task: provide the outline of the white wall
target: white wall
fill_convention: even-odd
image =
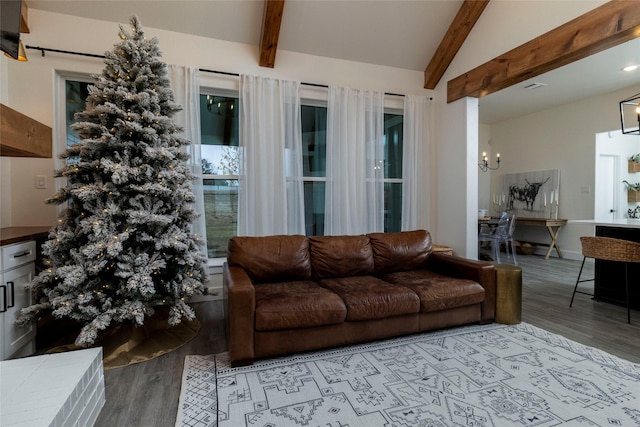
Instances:
[[[253,74],[306,82],[366,89],[374,89],[392,93],[432,95],[432,91],[424,90],[422,72],[301,54],[278,50],[275,69],[258,67],[258,46],[214,40],[144,27],[146,37],[157,36],[164,61],[168,63],[228,72]],[[101,73],[104,63],[99,59],[48,52],[43,58],[38,51],[27,50],[29,61],[23,64],[0,55],[0,66],[3,81],[2,102],[18,111],[54,128],[54,145],[61,145],[57,132],[55,100],[55,72],[62,71]],[[55,206],[45,205],[42,201],[54,192],[53,179],[54,159],[5,159],[0,164],[2,168],[2,226],[51,225],[57,216]],[[23,44],[28,45],[95,54],[102,54],[118,42],[119,23],[80,18],[30,9],[29,22],[31,33],[22,35]],[[201,73],[202,85],[229,84],[229,79],[208,73]],[[36,190],[34,185],[35,175],[47,175],[50,187],[46,190]]]
[[[436,203],[434,203],[433,220],[437,225],[433,237],[437,243],[452,246],[456,255],[477,259],[477,170],[477,137],[478,131],[477,110],[478,100],[473,98],[465,98],[455,102],[444,105],[436,113],[436,146],[435,150],[437,159],[451,159],[450,165],[440,165],[435,182]],[[457,117],[472,117],[475,111],[476,119],[462,122],[455,121]],[[439,143],[446,139],[448,143]]]
[[[436,153],[430,165],[435,175],[431,192],[438,195],[431,208],[432,224],[424,225],[433,232],[436,242],[452,246],[457,254],[472,256],[477,247],[475,239],[478,202],[478,145],[477,100],[461,101],[462,106],[446,105],[446,89],[447,81],[499,55],[600,5],[606,1],[556,2],[521,1],[491,1],[434,92],[423,90],[423,73],[419,72],[300,54],[278,50],[275,70],[258,67],[258,47],[145,28],[147,36],[158,36],[164,62],[231,72],[255,74],[300,81],[400,93],[426,94],[434,97],[434,106],[437,117],[435,135]],[[51,53],[42,58],[37,51],[28,50],[29,63],[19,63],[0,56],[0,69],[8,81],[7,93],[1,95],[4,103],[54,128],[54,70],[82,71],[99,73],[102,68],[101,60]],[[23,35],[24,44],[100,54],[110,49],[117,41],[118,24],[45,12],[33,9],[29,13],[31,33]],[[29,167],[18,160],[2,161],[3,190],[7,176],[11,175],[10,220],[5,219],[7,208],[2,206],[2,225],[44,225],[52,223],[55,218],[54,209],[41,203],[43,190],[35,190],[32,183],[36,174],[52,175],[53,160],[25,160]],[[491,152],[500,152],[506,160],[508,154],[495,141],[493,127],[490,132],[492,141]],[[216,78],[203,75],[203,83]],[[2,192],[3,206],[8,194]],[[566,191],[560,197],[569,197]]]
[[[9,158],[0,158],[0,228],[11,226],[12,221],[11,204],[11,163]]]
[[[492,150],[500,151],[503,161],[499,170],[491,174],[491,192],[501,190],[501,175],[509,173],[556,169],[560,169],[560,188],[559,217],[570,220],[593,219],[594,213],[595,166],[596,152],[596,134],[618,129],[620,125],[619,108],[619,101],[632,94],[640,91],[640,86],[588,99],[491,125]],[[593,234],[593,226],[570,222],[560,231],[559,242],[565,256],[582,259],[579,236]],[[519,230],[517,238],[527,241],[544,242],[550,240],[545,229],[528,228]],[[585,192],[584,186],[589,186],[589,191]],[[635,151],[640,152],[640,143]],[[638,144],[640,139],[636,136]]]
[[[491,171],[483,172],[478,166],[477,170],[478,176],[478,209],[487,209],[488,213],[492,215],[492,206],[490,196]],[[481,157],[483,152],[486,152],[490,162],[490,167],[496,167],[495,161],[496,157],[492,149],[491,142],[491,130],[490,125],[480,124],[479,129],[478,144],[478,148],[477,152],[479,157],[479,164],[482,159]]]
[[[11,223],[11,182],[11,163],[9,158],[0,157],[0,228],[9,226]],[[6,94],[8,90],[7,67],[7,61],[0,60],[0,103],[7,104],[5,100]]]
[[[446,87],[448,81],[520,45],[573,19],[606,2],[607,1],[557,1],[543,2],[522,0],[520,1],[494,1],[489,3],[435,90],[437,103],[442,104],[446,102]],[[469,121],[477,121],[477,112],[472,109],[462,110],[447,110],[441,105],[439,111],[446,111],[446,116],[439,116],[445,123],[438,121],[437,136],[436,140],[438,147],[456,147],[452,149],[440,150],[437,155],[436,164],[441,166],[437,174],[441,178],[447,175],[445,168],[454,168],[463,169],[468,177],[473,173],[477,178],[477,167],[479,151],[479,135],[472,136],[464,134],[465,138],[475,138],[475,144],[469,144],[461,139],[463,135],[457,132],[441,132],[442,128],[449,129],[459,126],[464,126]],[[438,215],[435,219],[434,230],[452,230],[457,225],[448,223],[456,220],[458,228],[464,222],[466,235],[461,237],[459,233],[453,233],[446,236],[446,244],[452,246],[457,254],[472,254],[477,244],[469,235],[477,235],[477,225],[474,229],[468,225],[477,220],[476,204],[472,209],[462,199],[457,202],[445,201],[439,198],[437,204],[446,203],[446,208],[439,209],[439,212],[447,211],[447,215]],[[496,142],[493,126],[490,133],[492,153],[500,152],[503,159],[509,158],[509,154]],[[458,188],[438,189],[439,193],[449,193],[453,191],[462,191],[466,194],[479,191],[476,187],[462,190]],[[469,216],[466,221],[459,222],[459,211],[464,211]],[[435,184],[449,186],[443,179],[439,179]],[[475,185],[471,180],[468,185]],[[515,157],[519,156],[516,149]]]
[[[603,218],[628,218],[628,210],[637,208],[638,203],[628,201],[627,190],[623,180],[633,184],[640,182],[640,174],[636,172],[629,172],[628,159],[632,156],[640,152],[640,136],[631,134],[622,134],[622,130],[618,130],[600,133],[596,135],[595,163],[595,175],[596,179],[594,195],[596,196],[594,206],[596,219]],[[614,158],[614,170],[612,175],[604,166],[601,160],[603,156]],[[613,206],[607,204],[608,200],[599,194],[613,193]],[[613,188],[605,188],[605,184],[610,186],[613,179]],[[614,213],[609,213],[609,209],[614,209]]]

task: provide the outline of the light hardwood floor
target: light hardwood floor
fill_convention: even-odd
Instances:
[[[640,364],[640,311],[632,311],[632,325],[626,324],[626,312],[624,308],[609,304],[596,302],[588,296],[578,294],[572,308],[568,307],[580,265],[579,261],[552,258],[545,260],[539,256],[520,256],[518,260],[523,269],[523,321],[589,346],[595,347]],[[184,357],[191,354],[212,354],[226,351],[227,346],[224,331],[222,301],[210,301],[193,304],[202,326],[197,337],[175,351],[146,362],[105,372],[106,392],[106,402],[96,423],[98,427],[147,427],[174,426],[177,411]],[[587,264],[584,274],[593,274],[593,264]],[[593,285],[587,283],[582,286],[588,287]]]

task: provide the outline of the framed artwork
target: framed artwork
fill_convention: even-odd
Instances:
[[[560,169],[551,170],[515,173],[502,175],[502,192],[498,194],[492,194],[492,206],[496,212],[507,211],[521,217],[558,219],[559,186]]]

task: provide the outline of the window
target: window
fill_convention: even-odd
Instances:
[[[65,107],[66,127],[67,131],[66,138],[66,148],[81,141],[75,131],[71,129],[71,125],[77,121],[74,117],[77,112],[85,111],[86,105],[86,100],[89,94],[88,89],[89,83],[80,81],[66,80],[65,83]]]
[[[327,107],[304,105],[301,108],[302,146],[303,158],[306,235],[324,235],[324,213],[326,170],[326,139]],[[384,117],[384,149],[385,153],[384,178],[385,205],[384,224],[384,232],[401,231],[402,189],[403,118],[403,114],[387,113]]]
[[[325,183],[326,179],[326,141],[327,107],[301,105],[301,112],[302,144],[305,209],[305,234],[309,236],[324,234]]]
[[[237,98],[208,95],[201,95],[201,123],[203,182],[207,238],[208,258],[225,257],[228,239],[236,233],[237,217],[238,155],[239,157],[238,140]],[[73,144],[81,142],[71,125],[78,120],[74,119],[75,112],[85,111],[90,81],[88,77],[77,75],[69,76],[61,75],[59,91],[64,93],[63,99],[64,105],[64,125],[60,140],[65,142],[57,148],[57,154]]]
[[[384,116],[384,154],[385,158],[384,177],[385,204],[384,227],[384,232],[396,232],[401,231],[402,197],[402,177],[403,143],[403,114],[396,114],[386,113]]]
[[[202,153],[203,182],[208,258],[222,258],[226,256],[228,239],[237,234],[238,182],[240,149],[238,145],[239,136],[238,119],[237,111],[238,107],[238,98],[208,94],[201,94],[200,99],[201,133]]]
[[[86,110],[86,100],[89,94],[88,87],[92,84],[87,76],[60,76],[59,85],[60,90],[65,94],[62,98],[64,105],[60,107],[64,110],[64,125],[61,127],[62,131],[59,139],[60,143],[56,146],[54,154],[56,158],[67,148],[71,146],[82,142],[75,131],[71,129],[71,125],[79,121],[75,119],[75,113]],[[63,160],[57,160],[56,165],[57,169],[63,167],[65,163],[71,163],[78,160],[70,157]]]
[[[201,94],[202,162],[203,166],[205,213],[207,228],[207,244],[209,258],[225,258],[228,239],[237,233],[238,186],[239,158],[240,154],[238,130],[238,97]],[[325,184],[326,176],[326,140],[327,106],[302,105],[301,110],[304,195],[305,209],[305,235],[324,235]],[[384,117],[385,138],[384,142],[385,156],[385,232],[401,231],[403,114],[387,113]]]
[[[238,190],[238,179],[240,155],[238,117],[238,98],[229,92],[221,95],[205,89],[200,97],[203,182],[208,258],[225,258],[229,238],[237,234]],[[305,214],[305,235],[324,235],[324,211],[325,199],[327,106],[302,105],[301,111]],[[384,169],[385,187],[385,232],[400,231],[402,200],[402,170],[403,114],[387,112],[384,117],[384,138],[385,161]],[[69,128],[75,122],[74,113],[85,110],[85,101],[88,95],[89,79],[81,76],[63,77],[60,88],[64,90],[65,127],[63,138],[66,145],[59,148],[59,152],[67,146],[80,142],[75,132]]]

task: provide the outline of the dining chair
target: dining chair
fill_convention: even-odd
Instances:
[[[496,227],[505,223],[508,221],[508,213],[503,210],[497,224],[494,222],[489,223],[485,222],[479,222],[479,236],[485,236],[492,235],[495,231]]]
[[[480,226],[478,236],[478,240],[480,248],[484,247],[484,243],[489,243],[491,250],[491,259],[496,262],[500,263],[499,250],[496,253],[495,238],[495,234],[498,228],[503,229],[507,223],[508,219],[508,215],[506,211],[503,211],[500,218],[497,224],[480,223]]]
[[[511,253],[510,257],[514,265],[518,265],[516,255],[515,240],[514,235],[516,226],[517,218],[516,214],[513,214],[508,217],[506,225],[502,228],[499,227],[496,229],[495,238],[497,242],[496,246],[499,255],[503,243],[505,246],[505,252],[509,258],[509,253]]]
[[[480,231],[478,237],[479,243],[490,242],[491,246],[493,260],[498,263],[502,262],[500,254],[501,250],[501,246],[504,242],[507,255],[509,258],[509,252],[511,249],[511,259],[516,266],[517,264],[514,235],[517,216],[513,214],[510,216],[504,211],[497,225],[493,230],[488,226],[484,227],[481,225]]]
[[[514,235],[516,226],[517,218],[516,214],[512,214],[509,219],[508,230],[506,235],[501,237],[501,243],[505,242],[505,250],[508,256],[509,252],[509,247],[511,250],[511,257],[514,265],[518,265],[516,255],[516,248]]]
[[[579,283],[591,281],[595,281],[596,277],[589,279],[580,280],[586,258],[618,262],[624,264],[625,278],[625,301],[619,301],[626,304],[627,310],[627,319],[630,324],[630,308],[629,285],[629,278],[628,267],[630,263],[640,263],[640,243],[620,239],[597,236],[580,236],[582,248],[583,259],[577,280],[575,285],[570,304],[571,308],[576,293],[584,294],[595,297],[595,294],[577,290]],[[597,277],[598,281],[601,278]]]

